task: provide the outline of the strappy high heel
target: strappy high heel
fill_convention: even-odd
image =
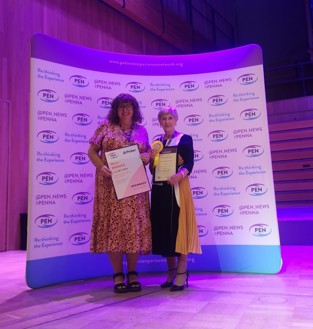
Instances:
[[[136,275],[138,279],[138,273],[135,271],[131,271],[127,273],[127,288],[129,292],[138,292],[142,290],[141,283],[136,280],[137,281],[130,281],[129,278],[130,275]]]
[[[173,286],[173,282],[176,276],[176,272],[175,275],[174,274],[171,281],[166,281],[159,286],[162,288],[169,288]],[[174,269],[169,269],[168,272],[168,274],[172,272],[177,270],[177,268],[172,268]]]
[[[123,282],[118,283],[114,284],[114,292],[117,293],[126,293],[128,290],[126,284]],[[114,281],[116,277],[123,277],[123,281],[125,278],[125,276],[123,272],[118,272],[113,275],[113,281]]]
[[[172,285],[172,288],[171,286],[170,291],[180,291],[184,290],[185,285],[187,287],[188,287],[188,283],[189,273],[190,272],[186,271],[182,273],[176,273],[176,275],[182,275],[186,274],[186,279],[183,285],[177,286],[179,285]]]

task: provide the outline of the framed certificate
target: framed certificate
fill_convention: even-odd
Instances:
[[[107,160],[109,169],[112,171],[112,179],[116,194],[118,200],[141,193],[146,192],[151,190],[151,188],[146,172],[145,168],[140,157],[139,149],[137,145],[133,145],[110,151],[104,153]]]
[[[154,182],[160,182],[167,181],[169,177],[170,177],[174,174],[176,174],[177,164],[177,147],[166,147],[159,153],[159,157],[157,163],[155,167]]]

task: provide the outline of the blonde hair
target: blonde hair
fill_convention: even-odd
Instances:
[[[158,120],[160,121],[162,117],[168,114],[170,114],[176,119],[174,120],[178,120],[178,114],[176,108],[169,106],[167,107],[165,107],[160,110],[158,114]]]

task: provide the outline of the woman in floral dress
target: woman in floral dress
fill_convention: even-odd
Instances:
[[[118,200],[115,193],[111,175],[105,156],[105,152],[136,144],[139,149],[141,159],[146,166],[151,158],[149,154],[150,148],[146,129],[140,124],[143,118],[137,101],[131,94],[120,94],[113,101],[106,121],[98,127],[90,141],[90,146],[88,152],[91,161],[96,168],[96,175],[93,220],[91,242],[91,253],[108,253],[109,259],[113,268],[114,292],[119,293],[130,291],[140,291],[141,287],[136,270],[137,262],[139,254],[149,254],[152,248],[150,215],[149,208],[149,193],[145,192]],[[124,281],[123,258],[126,254],[127,270],[127,285]]]

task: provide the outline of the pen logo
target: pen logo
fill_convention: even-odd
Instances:
[[[78,125],[83,126],[91,125],[92,121],[91,117],[87,114],[81,113],[77,113],[79,114],[75,114],[72,118],[73,122]]]
[[[110,109],[111,107],[111,106],[113,99],[109,97],[102,97],[97,100],[97,105],[98,103],[99,107],[106,109]]]
[[[89,163],[90,161],[90,160],[87,154],[83,152],[75,152],[77,153],[73,153],[70,157],[70,161],[71,159],[72,163],[79,165],[83,165]]]
[[[162,138],[163,134],[157,134],[159,135],[155,135],[152,139],[152,141],[160,140]]]
[[[89,242],[90,240],[89,234],[85,232],[79,232],[70,236],[69,241],[72,245],[79,246],[83,245]]]
[[[204,156],[202,152],[199,150],[194,150],[194,161],[198,161],[202,160]]]
[[[250,195],[255,196],[259,196],[263,195],[267,192],[267,188],[264,184],[258,183],[257,183],[249,185],[246,189],[246,192]]]
[[[37,94],[41,100],[45,102],[50,103],[58,101],[59,97],[56,92],[50,89],[40,89]]]
[[[169,101],[166,99],[156,99],[151,102],[151,105],[154,109],[159,110],[160,110],[165,107],[169,106]]]
[[[37,227],[44,228],[49,228],[57,224],[58,220],[57,219],[54,215],[50,214],[44,214],[40,216],[38,216],[35,220],[35,224]]]
[[[92,195],[88,192],[78,192],[72,196],[72,200],[73,200],[75,204],[82,205],[84,205],[90,203],[93,199]]]
[[[259,145],[251,145],[249,146],[248,146],[243,150],[243,154],[247,157],[257,157],[263,154],[264,153],[264,149]]]
[[[255,74],[251,73],[247,73],[249,74],[240,75],[242,76],[238,77],[237,82],[241,84],[242,85],[249,85],[255,83],[258,79],[258,78]]]
[[[234,211],[231,206],[227,205],[219,205],[214,208],[213,209],[213,214],[218,217],[227,217],[232,215]]]
[[[74,75],[69,78],[71,79],[69,79],[72,84],[73,85],[77,87],[83,88],[81,87],[86,87],[90,84],[89,83],[86,77],[79,75]]]
[[[208,99],[208,103],[212,106],[220,106],[225,104],[226,102],[227,104],[227,97],[224,95],[215,95],[213,96]]]
[[[250,109],[243,110],[240,114],[240,117],[244,120],[254,120],[260,117],[261,113],[261,111],[257,109],[252,108]]]
[[[213,170],[212,173],[212,174],[215,178],[224,179],[229,177],[232,176],[233,172],[231,168],[224,166],[225,167],[221,166],[223,167],[218,167]]]
[[[56,132],[49,130],[42,130],[44,131],[40,131],[37,135],[37,139],[42,142],[48,144],[54,143],[58,141],[59,139],[59,137]]]
[[[249,232],[253,235],[257,237],[264,237],[270,235],[272,232],[272,230],[269,225],[260,223],[253,225],[249,228]]]
[[[191,189],[193,199],[198,199],[205,198],[208,194],[208,193],[205,188],[201,187],[196,187]]]
[[[208,233],[208,228],[206,226],[202,225],[199,225],[197,226],[198,230],[198,234],[200,238],[206,236]]]
[[[145,90],[145,86],[142,83],[138,82],[129,82],[126,86],[130,92],[137,93],[141,92]]]
[[[58,177],[55,173],[51,172],[43,172],[39,174],[38,174],[36,178],[37,182],[42,185],[52,185],[58,182]]]
[[[186,117],[185,116],[184,122],[189,126],[196,126],[201,124],[201,122],[202,124],[204,120],[200,115],[192,114],[194,115],[190,115]]]
[[[199,84],[197,82],[193,81],[186,81],[180,84],[180,86],[181,90],[189,92],[192,91],[197,90],[199,88]]]
[[[215,142],[220,142],[226,140],[228,136],[227,132],[226,132],[222,130],[215,130],[215,131],[210,132],[208,136],[210,141]]]

